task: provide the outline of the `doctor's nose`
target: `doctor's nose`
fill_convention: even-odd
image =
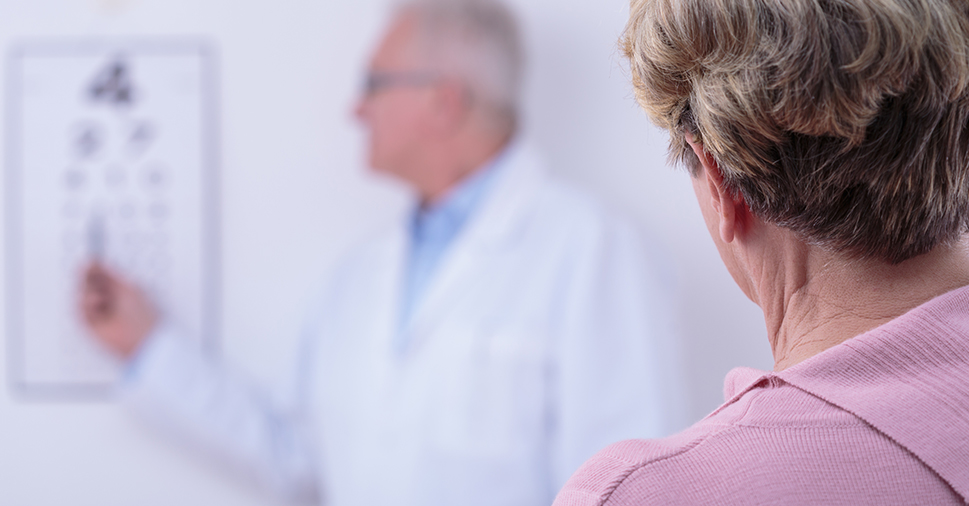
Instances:
[[[351,112],[352,115],[356,121],[362,124],[367,124],[367,111],[368,107],[367,104],[368,100],[366,95],[361,95],[357,100]]]

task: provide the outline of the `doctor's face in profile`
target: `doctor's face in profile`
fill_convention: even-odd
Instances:
[[[420,59],[415,49],[416,29],[415,22],[406,15],[402,15],[393,21],[372,57],[361,95],[355,109],[355,116],[367,130],[369,166],[378,171],[389,174],[408,182],[414,183],[420,180],[419,172],[424,164],[423,159],[430,136],[426,133],[433,97],[434,86],[437,81],[434,74],[422,69]]]

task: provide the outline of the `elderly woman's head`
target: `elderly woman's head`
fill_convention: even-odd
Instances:
[[[624,42],[638,99],[653,121],[671,131],[671,156],[696,171],[699,164],[684,136],[690,133],[719,167],[726,185],[740,195],[757,217],[795,232],[804,241],[849,256],[899,263],[959,237],[969,227],[969,1],[954,0],[633,0]]]

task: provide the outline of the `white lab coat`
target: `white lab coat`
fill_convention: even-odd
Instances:
[[[321,496],[328,505],[545,505],[581,463],[606,444],[625,438],[661,436],[668,432],[673,402],[663,394],[674,391],[677,379],[664,294],[651,277],[642,248],[632,228],[579,191],[548,177],[535,155],[514,147],[485,199],[448,250],[404,331],[410,334],[406,351],[394,352],[394,333],[399,331],[408,240],[406,220],[349,255],[311,311],[299,364],[301,410],[283,412],[192,351],[170,330],[160,330],[149,343],[124,391],[127,399],[150,418],[178,431],[288,496]]]

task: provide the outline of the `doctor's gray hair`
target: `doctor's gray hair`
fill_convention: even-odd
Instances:
[[[435,70],[463,81],[471,93],[474,100],[513,125],[517,119],[523,74],[524,56],[518,22],[510,9],[497,0],[408,0],[399,4],[397,12],[414,16],[418,29],[418,43]]]

